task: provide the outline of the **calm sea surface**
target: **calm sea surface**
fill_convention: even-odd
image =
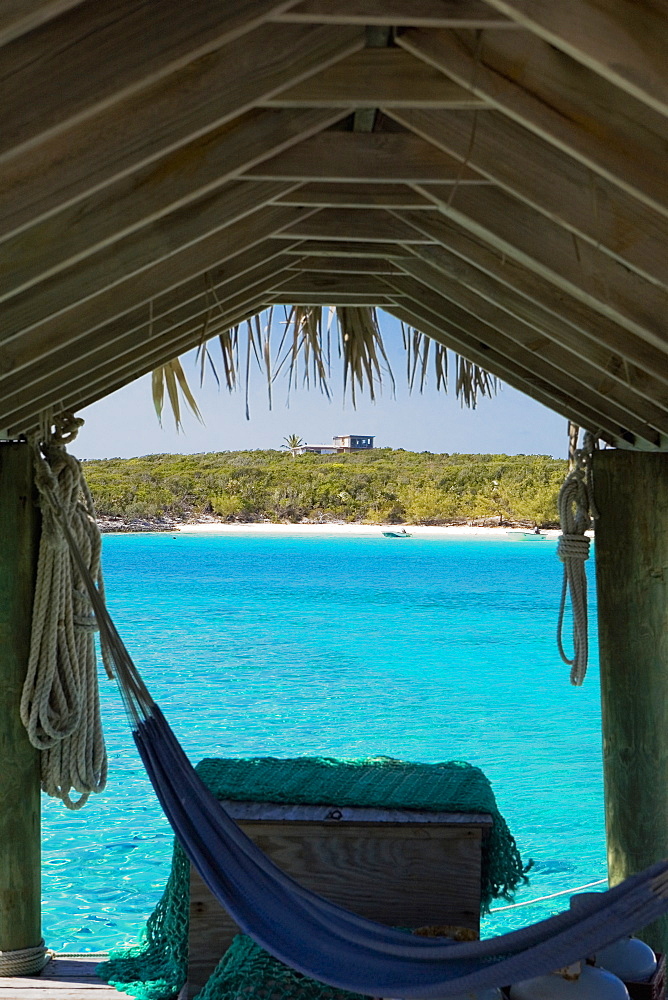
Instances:
[[[584,688],[571,688],[553,640],[562,570],[553,541],[521,542],[509,539],[390,540],[378,538],[121,535],[104,537],[104,559],[109,607],[144,678],[194,762],[205,756],[290,755],[364,756],[382,754],[419,761],[466,759],[485,770],[525,860],[534,859],[530,885],[517,893],[518,902],[605,878],[599,691],[596,648]],[[101,688],[110,762],[109,789],[73,815],[52,800],[44,800],[44,934],[48,947],[71,951],[99,950],[135,942],[167,879],[172,837],[139,762],[114,684],[105,680]],[[503,911],[484,920],[483,935],[511,929],[567,906],[567,899]]]

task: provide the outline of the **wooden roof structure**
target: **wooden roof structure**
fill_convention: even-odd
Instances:
[[[47,408],[79,409],[178,355],[213,334],[273,304],[377,305],[618,447],[652,451],[668,449],[668,59],[668,7],[658,0],[188,0],[5,0],[0,11],[0,241],[0,436],[16,436],[34,429]]]

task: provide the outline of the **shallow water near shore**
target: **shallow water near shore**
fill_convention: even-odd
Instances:
[[[110,611],[147,684],[194,762],[205,756],[296,755],[364,756],[380,754],[420,761],[466,759],[485,770],[525,861],[534,860],[529,885],[517,892],[516,903],[583,885],[606,877],[602,793],[600,715],[593,584],[590,588],[592,645],[590,669],[583,688],[573,689],[556,650],[555,631],[562,570],[553,540],[525,544],[509,538],[413,538],[399,542],[381,537],[374,537],[211,535],[111,535],[104,537],[104,565]],[[75,814],[51,800],[43,799],[43,933],[48,946],[63,951],[99,950],[135,943],[166,882],[173,838],[143,771],[113,682],[100,681],[110,765],[109,789]],[[569,905],[566,896],[545,903],[505,910],[483,920],[484,937],[538,920]]]

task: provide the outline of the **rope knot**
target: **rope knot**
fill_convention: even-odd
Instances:
[[[589,559],[590,540],[588,536],[579,534],[568,534],[564,533],[558,538],[557,553],[559,559],[564,562],[569,559],[578,560],[583,562]]]

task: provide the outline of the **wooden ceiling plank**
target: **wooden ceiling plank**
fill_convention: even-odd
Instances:
[[[601,432],[602,436],[612,441],[620,439],[636,444],[635,435],[624,426],[618,426],[603,413],[589,408],[580,399],[538,377],[529,369],[514,363],[509,363],[503,355],[493,349],[481,350],[478,341],[448,323],[447,318],[441,316],[425,306],[416,292],[409,302],[386,309],[403,322],[409,323],[429,336],[494,374],[508,384],[553,410],[576,422],[579,426]],[[655,432],[648,430],[648,447],[657,446],[658,438]]]
[[[262,102],[265,107],[340,107],[373,108],[382,107],[486,108],[486,102],[452,81],[432,66],[397,47],[363,49],[343,59],[303,82],[288,88]]]
[[[437,293],[449,303],[448,316],[456,323],[458,315],[464,317],[464,325],[468,325],[467,316],[471,316],[501,334],[515,353],[508,356],[525,357],[527,366],[532,367],[534,356],[539,364],[547,363],[570,380],[581,383],[578,392],[585,392],[598,399],[598,405],[607,400],[609,414],[622,422],[635,419],[642,413],[643,421],[658,430],[668,434],[668,393],[665,386],[658,385],[659,390],[658,399],[664,399],[663,408],[632,389],[622,380],[612,376],[605,366],[610,354],[601,350],[593,363],[591,356],[581,352],[574,337],[567,343],[557,341],[548,334],[537,333],[536,329],[458,282],[445,278],[442,272],[417,259],[402,261],[401,269]],[[502,350],[502,343],[494,341],[496,348]]]
[[[0,9],[0,46],[8,43],[22,35],[42,25],[83,2],[83,0],[4,0]]]
[[[234,181],[228,183],[224,188],[178,210],[84,259],[77,264],[6,301],[3,308],[3,340],[19,334],[115,286],[119,286],[144,270],[156,268],[173,256],[211,235],[262,209],[262,203],[280,192],[280,185],[268,185],[264,190]],[[309,209],[285,209],[308,215]]]
[[[0,260],[0,302],[75,264],[118,241],[224,186],[240,171],[326,127],[339,112],[303,110],[299,111],[259,111],[251,112],[163,158],[131,176],[123,179],[15,236],[4,243]],[[261,198],[261,187],[256,194]]]
[[[273,305],[280,305],[291,306],[298,305],[302,306],[347,307],[384,307],[393,300],[392,295],[387,295],[377,292],[366,294],[352,294],[344,295],[340,292],[335,298],[325,293],[310,292],[296,293],[292,292],[288,294],[274,293],[268,301]]]
[[[476,40],[447,31],[410,29],[397,37],[397,42],[413,54],[424,59],[516,121],[663,214],[668,214],[668,191],[665,181],[665,119],[537,38],[521,34],[514,43],[512,32],[485,33],[480,52],[476,53]],[[521,66],[521,83],[514,80],[514,69]]]
[[[292,294],[315,293],[329,295],[336,302],[336,296],[365,295],[371,297],[375,294],[387,295],[386,288],[378,286],[378,282],[375,274],[346,274],[319,272],[301,272],[296,274],[291,271],[284,271],[281,275],[268,281],[267,290],[270,295],[277,293],[288,296]]]
[[[664,115],[668,115],[668,75],[666,61],[665,39],[668,35],[668,13],[665,8],[646,0],[608,0],[604,3],[587,0],[559,0],[558,6],[550,0],[487,0],[490,7],[509,17],[519,25],[528,29],[606,79]]]
[[[456,27],[467,28],[515,28],[512,20],[495,12],[481,0],[342,0],[304,0],[284,14],[276,15],[274,19],[291,23],[314,23],[376,25],[393,26],[397,25],[450,28]]]
[[[0,113],[0,157],[34,147],[44,137],[54,134],[135,92],[156,83],[194,61],[233,41],[262,23],[267,17],[287,9],[293,0],[227,0],[223,6],[204,0],[161,0],[160,5],[139,3],[134,0],[108,0],[104,3],[83,3],[62,14],[55,25],[46,23],[0,49],[0,83],[4,97]]]
[[[180,252],[134,275],[123,282],[92,297],[73,304],[56,316],[51,316],[28,331],[21,331],[14,337],[0,334],[0,376],[19,369],[22,365],[32,363],[39,355],[45,355],[72,340],[121,316],[192,279],[233,258],[265,240],[282,227],[288,226],[301,216],[303,210],[270,206],[187,247]]]
[[[432,198],[420,193],[410,186],[403,184],[384,184],[320,183],[315,182],[302,185],[275,199],[273,203],[290,205],[344,208],[370,208],[387,207],[406,208],[421,210],[434,210],[434,204]]]
[[[381,257],[390,260],[410,256],[410,251],[406,245],[388,243],[361,243],[353,240],[347,243],[327,241],[305,240],[293,249],[286,249],[286,253],[299,256],[305,254],[312,256],[320,256],[324,258],[345,256],[374,258]],[[280,234],[275,237],[277,243],[281,241]]]
[[[391,241],[406,243],[431,241],[409,223],[405,222],[393,211],[381,209],[371,209],[364,211],[341,209],[321,209],[304,218],[294,225],[284,230],[277,238],[291,239],[295,237],[312,240],[381,243]],[[430,215],[432,213],[414,213]]]
[[[299,144],[247,172],[248,177],[266,180],[303,181],[398,183],[458,180],[462,182],[485,180],[473,170],[462,167],[458,161],[437,149],[434,145],[409,133],[359,133],[328,130]]]
[[[666,344],[665,317],[668,313],[668,289],[649,282],[591,244],[580,239],[496,187],[478,190],[473,200],[466,189],[458,190],[450,206],[443,204],[442,213],[497,249],[600,313],[661,349]],[[419,217],[432,218],[430,213],[413,213],[390,209],[391,214],[413,224]]]
[[[668,258],[664,251],[668,238],[668,219],[607,180],[592,173],[587,167],[510,119],[495,111],[481,116],[456,112],[403,110],[387,112],[400,123],[461,161],[466,161],[489,180],[652,280],[668,286]],[[448,185],[430,185],[429,191],[447,202],[452,190]]]
[[[6,237],[78,201],[234,119],[253,107],[256,101],[291,83],[295,82],[364,45],[364,32],[357,28],[295,26],[267,24],[247,34],[241,43],[225,46],[151,88],[129,98],[40,145],[39,149],[0,165],[0,237]]]
[[[387,274],[398,273],[397,265],[389,260],[379,258],[343,257],[327,257],[307,256],[294,261],[290,266],[291,269],[306,272],[319,272],[343,274]]]
[[[411,246],[411,252],[472,287],[476,291],[536,327],[537,331],[552,330],[557,339],[562,340],[564,327],[571,327],[576,336],[583,339],[583,352],[587,351],[587,340],[610,354],[608,370],[615,371],[637,391],[642,392],[648,376],[668,385],[668,368],[665,349],[659,350],[565,294],[539,276],[501,254],[465,230],[443,219],[447,233],[442,231],[442,247]]]

